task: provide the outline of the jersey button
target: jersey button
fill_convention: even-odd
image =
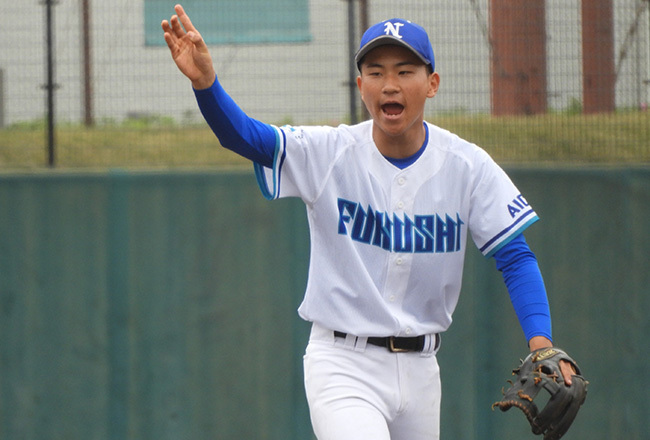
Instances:
[[[406,328],[405,331],[406,334],[409,335],[412,333],[412,329],[410,328]]]
[[[403,261],[403,260],[401,257],[396,259],[396,264],[398,265],[402,265]]]
[[[392,295],[389,297],[389,301],[392,302],[396,301],[395,300],[395,296],[393,295]]]
[[[400,209],[403,209],[404,205],[404,202],[401,201],[397,203],[397,207]]]
[[[398,184],[400,185],[404,185],[406,180],[404,179],[406,178],[400,177],[398,180]]]

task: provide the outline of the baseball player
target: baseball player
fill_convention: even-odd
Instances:
[[[441,387],[436,353],[440,347],[440,336],[449,326],[459,295],[467,240],[469,236],[484,255],[496,259],[531,350],[552,346],[550,313],[543,281],[535,258],[521,233],[539,218],[502,169],[482,149],[445,130],[423,120],[425,102],[436,95],[440,82],[429,37],[423,28],[406,20],[394,19],[378,23],[366,31],[355,59],[359,67],[358,88],[372,119],[354,126],[322,127],[277,127],[247,117],[219,84],[207,46],[180,4],[171,19],[162,21],[165,40],[179,69],[190,79],[202,113],[222,145],[251,160],[263,195],[267,198],[300,197],[307,207],[311,245],[308,284],[298,314],[313,325],[304,360],[305,386],[314,433],[321,440],[438,440]],[[571,383],[570,365],[566,363],[566,382]]]

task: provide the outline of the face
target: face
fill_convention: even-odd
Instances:
[[[357,82],[362,99],[373,119],[373,135],[377,144],[384,139],[390,142],[390,138],[399,138],[403,142],[416,137],[423,140],[424,133],[423,124],[423,116],[426,99],[434,96],[438,89],[439,77],[436,72],[429,74],[426,65],[413,53],[404,47],[393,45],[385,45],[376,48],[365,56],[361,65],[361,72]]]

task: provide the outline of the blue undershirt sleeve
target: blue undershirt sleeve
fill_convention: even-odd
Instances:
[[[525,240],[523,234],[519,234],[494,254],[497,269],[502,272],[503,278],[510,296],[511,301],[527,341],[536,336],[543,336],[552,341],[551,316],[545,287],[536,257],[530,249]]]
[[[249,117],[243,111],[226,92],[216,78],[214,83],[210,88],[194,91],[200,110],[206,121],[219,140],[221,145],[250,160],[267,167],[272,167],[276,144],[276,131],[272,126]]]

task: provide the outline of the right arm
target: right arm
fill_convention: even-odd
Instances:
[[[179,69],[192,83],[199,106],[204,117],[223,146],[255,162],[268,167],[272,167],[276,144],[276,132],[271,126],[251,118],[245,114],[219,84],[207,46],[181,5],[175,5],[176,15],[172,16],[171,21],[163,20],[162,25],[165,40],[170,50],[172,57]]]
[[[193,25],[189,17],[185,12],[181,5],[175,5],[175,12],[178,14],[171,17],[171,24],[167,20],[163,20],[161,25],[164,32],[164,38],[170,50],[173,59],[182,73],[190,79],[194,88],[198,90],[210,87],[216,79],[216,75],[208,48],[203,39],[198,31]]]

